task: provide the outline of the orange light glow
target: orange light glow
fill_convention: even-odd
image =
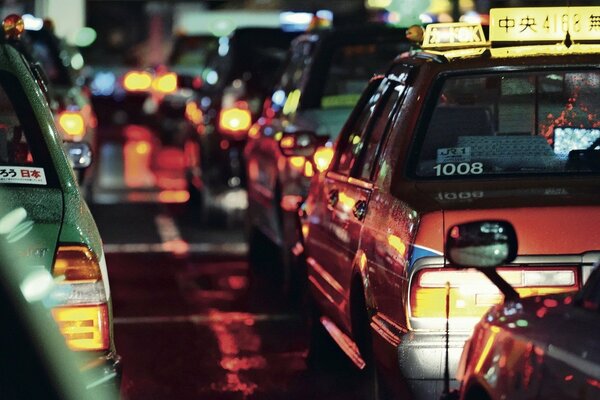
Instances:
[[[244,102],[238,102],[234,108],[224,109],[220,112],[219,127],[225,133],[246,133],[251,125],[251,114]]]
[[[149,72],[143,71],[130,71],[123,77],[123,85],[126,90],[133,92],[146,91],[150,89],[152,85],[152,76]]]
[[[300,156],[296,156],[294,157],[290,157],[289,160],[290,165],[295,169],[301,171],[304,169],[304,165],[306,160],[305,157]]]
[[[176,240],[171,240],[163,243],[162,246],[165,251],[168,251],[176,255],[184,255],[189,253],[189,243],[181,239],[174,239]]]
[[[285,136],[287,137],[283,137],[280,142],[280,146],[283,148],[293,148],[295,144],[295,138],[292,136]]]
[[[304,175],[309,178],[314,176],[314,170],[313,166],[311,162],[305,162],[304,169]]]
[[[352,210],[355,204],[355,200],[344,192],[339,192],[338,199],[338,201],[341,205],[346,211]]]
[[[191,122],[196,125],[198,125],[202,123],[203,118],[203,114],[201,110],[197,105],[195,102],[191,101],[186,104],[185,113],[186,118]]]
[[[82,245],[60,245],[57,251],[52,274],[56,277],[64,277],[64,281],[80,281],[82,282],[97,281],[102,279],[101,271],[99,265],[96,255],[87,247]]]
[[[85,133],[85,125],[83,116],[79,112],[71,111],[64,111],[59,114],[58,119],[59,125],[64,133],[71,137],[82,137]]]
[[[124,163],[124,177],[126,185],[133,188],[146,187],[154,185],[155,181],[155,177],[150,168],[151,160],[152,147],[151,143],[144,140],[129,140],[123,145]]]
[[[188,190],[164,190],[159,193],[158,198],[160,203],[164,203],[168,204],[175,203],[184,203],[188,201],[190,196]]]
[[[319,147],[316,151],[314,155],[314,160],[317,170],[320,172],[327,170],[330,164],[334,154],[334,150],[329,147]]]
[[[109,334],[108,309],[106,304],[99,304],[101,305],[85,306],[58,307],[52,309],[52,314],[66,340],[67,344],[71,349],[76,351],[95,350],[107,350],[109,346]]]
[[[136,142],[134,147],[135,151],[138,155],[145,155],[149,153],[151,149],[151,146],[149,142],[143,141],[138,141],[140,142]]]
[[[158,92],[163,94],[174,93],[177,89],[177,77],[176,73],[172,72],[168,72],[156,77],[152,82],[152,88]]]
[[[248,136],[251,138],[255,138],[259,137],[260,133],[260,126],[257,124],[253,124],[255,125],[252,125],[248,132]]]

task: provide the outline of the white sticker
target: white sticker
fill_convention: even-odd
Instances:
[[[471,159],[471,147],[456,147],[454,148],[443,148],[437,149],[437,156],[436,163],[446,163],[469,162]]]
[[[47,183],[44,170],[43,168],[31,167],[9,166],[0,166],[0,183],[28,184],[35,185],[46,185]]]

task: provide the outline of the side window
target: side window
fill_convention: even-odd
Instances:
[[[371,82],[365,91],[362,97],[347,123],[344,127],[337,145],[338,149],[337,158],[333,170],[344,175],[349,175],[363,147],[365,138],[367,137],[367,126],[375,110],[377,103],[381,97],[383,91],[381,85],[388,85],[382,83],[382,78]]]
[[[21,125],[12,104],[4,90],[0,90],[0,165],[29,165],[33,164],[33,159],[25,136]]]
[[[392,122],[396,113],[397,106],[405,91],[405,84],[397,81],[390,80],[383,88],[385,91],[380,102],[381,105],[378,109],[370,130],[370,134],[366,142],[365,148],[356,166],[356,177],[363,180],[371,180],[373,171],[386,138]]]

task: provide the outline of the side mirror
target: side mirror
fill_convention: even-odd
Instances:
[[[284,133],[279,143],[282,154],[288,157],[297,156],[309,157],[313,155],[318,147],[322,145],[326,142],[327,138],[317,136],[315,132],[303,130],[292,132],[288,132]]]
[[[505,221],[477,221],[453,226],[449,229],[446,240],[446,256],[454,265],[468,267],[480,268],[495,267],[512,261],[516,258],[518,244],[516,234],[512,225]]]
[[[473,222],[455,225],[449,229],[446,237],[445,254],[453,266],[467,268],[471,267],[479,269],[483,273],[497,286],[504,295],[505,301],[515,301],[519,299],[519,295],[514,288],[499,275],[495,267],[511,262],[516,258],[518,246],[515,230],[509,222],[503,221],[476,221]]]
[[[86,168],[90,166],[92,162],[92,152],[91,148],[89,144],[84,142],[72,142],[66,141],[64,144],[67,156],[74,170],[81,170]]]

